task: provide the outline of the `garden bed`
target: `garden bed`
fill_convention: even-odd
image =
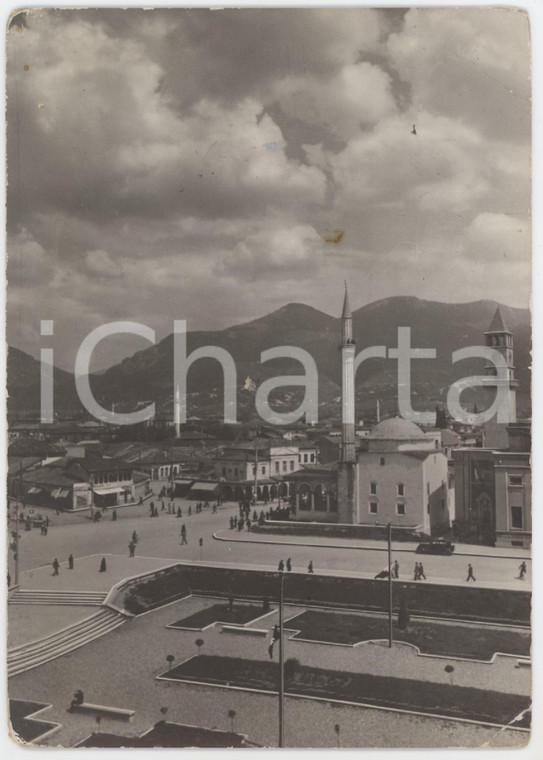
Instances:
[[[388,541],[388,526],[382,526],[337,524],[339,525],[308,522],[294,522],[266,521],[261,525],[257,524],[251,525],[250,532],[266,535],[276,535],[333,538],[346,538],[366,540],[379,540],[384,542]],[[392,540],[400,542],[414,542],[418,543],[431,540],[431,536],[422,532],[408,528],[392,527]]]
[[[28,743],[32,742],[53,729],[58,728],[59,724],[26,717],[48,706],[47,704],[34,702],[25,700],[10,699],[9,704],[9,711],[10,719],[14,733],[24,742]]]
[[[236,599],[277,601],[279,588],[278,573],[253,570],[242,570],[183,564],[169,567],[147,576],[127,582],[120,590],[115,602],[131,613],[139,614],[193,593],[227,597],[235,593]],[[399,602],[403,598],[411,614],[530,626],[531,592],[476,587],[450,586],[428,583],[421,584],[405,581],[394,581],[394,611],[398,612]],[[284,576],[284,598],[286,602],[302,606],[317,605],[383,612],[388,609],[388,584],[379,580],[290,573]]]
[[[450,657],[457,657],[490,661],[496,652],[500,652],[520,656],[529,656],[531,639],[529,630],[516,630],[504,628],[474,628],[468,625],[420,620],[411,620],[407,628],[401,631],[394,620],[394,640],[416,645],[422,653]],[[289,629],[300,630],[294,637],[309,640],[353,645],[362,641],[388,638],[388,618],[384,617],[357,615],[309,610],[289,619],[285,624]]]
[[[510,722],[530,705],[530,697],[514,695],[466,687],[404,679],[385,677],[353,672],[335,671],[303,666],[293,659],[285,662],[285,691],[289,694],[361,703],[367,705],[420,712],[430,715],[469,719],[476,721],[504,725]],[[164,674],[168,679],[201,682],[208,684],[255,689],[277,693],[279,677],[279,666],[275,663],[228,657],[203,655],[191,659]],[[514,726],[529,728],[529,718],[527,714]]]
[[[167,626],[170,628],[188,628],[197,630],[201,630],[215,623],[237,624],[244,625],[267,613],[267,611],[262,606],[234,604],[232,610],[229,609],[229,605],[225,604],[216,604],[177,621]]]

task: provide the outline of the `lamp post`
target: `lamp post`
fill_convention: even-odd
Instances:
[[[283,633],[283,616],[284,594],[284,572],[279,572],[280,585],[279,604],[279,743],[279,748],[284,748],[284,656]]]
[[[392,536],[392,523],[389,522],[387,527],[388,549],[388,611],[389,633],[389,648],[392,648],[393,642],[393,630],[392,607],[393,600],[392,585],[392,550],[391,546]]]

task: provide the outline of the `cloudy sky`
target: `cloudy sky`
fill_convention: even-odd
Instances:
[[[530,80],[529,25],[524,13],[505,9],[422,9],[406,10],[153,10],[36,11],[14,20],[8,37],[8,342],[39,356],[39,320],[55,319],[55,362],[71,370],[77,348],[89,330],[112,320],[136,320],[155,328],[159,339],[171,332],[172,319],[187,319],[189,329],[214,329],[255,318],[295,300],[334,314],[340,311],[343,280],[348,279],[353,307],[397,294],[457,303],[491,297],[512,306],[528,306],[530,283]],[[111,339],[96,357],[105,366],[147,344],[137,338]]]

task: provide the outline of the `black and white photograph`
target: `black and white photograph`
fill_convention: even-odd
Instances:
[[[537,45],[529,10],[520,6],[347,6],[312,7],[38,7],[6,13],[6,420],[6,712],[3,733],[9,747],[49,748],[370,749],[524,748],[530,743],[532,703],[532,53]]]

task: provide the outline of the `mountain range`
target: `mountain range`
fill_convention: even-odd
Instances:
[[[451,364],[452,352],[463,347],[484,344],[484,336],[498,305],[506,324],[514,336],[516,375],[520,383],[518,393],[519,416],[530,415],[530,355],[531,337],[530,312],[526,309],[511,308],[490,300],[459,304],[442,303],[401,296],[377,301],[353,311],[353,332],[358,351],[373,345],[397,346],[397,327],[411,326],[411,346],[419,348],[436,348],[436,359],[412,360],[412,392],[414,409],[433,411],[436,404],[445,402],[448,387],[459,378],[483,373],[484,360],[472,359]],[[319,375],[319,419],[340,418],[341,365],[338,347],[341,340],[341,321],[305,304],[291,303],[267,315],[240,325],[212,331],[187,332],[187,352],[208,345],[224,348],[234,357],[237,373],[238,420],[243,421],[255,420],[254,393],[244,389],[246,378],[251,377],[256,383],[273,376],[302,374],[300,362],[286,358],[260,363],[260,352],[276,346],[294,346],[306,350],[315,360]],[[157,416],[173,418],[173,336],[169,335],[157,344],[139,351],[103,372],[91,376],[91,386],[98,401],[109,410],[114,403],[117,412],[131,411],[155,401]],[[378,399],[383,415],[396,409],[397,360],[388,359],[370,359],[361,365],[356,378],[357,415],[372,416]],[[40,370],[38,361],[17,348],[9,347],[7,368],[8,412],[12,418],[39,416]],[[216,360],[202,358],[191,367],[188,377],[187,415],[207,418],[222,416],[222,369]],[[56,368],[54,374],[55,411],[62,418],[78,416],[82,411],[72,374]],[[269,398],[276,411],[286,411],[297,407],[303,397],[303,388],[293,386],[275,390]],[[462,398],[467,409],[475,403],[481,411],[485,406],[483,392],[467,390]]]

